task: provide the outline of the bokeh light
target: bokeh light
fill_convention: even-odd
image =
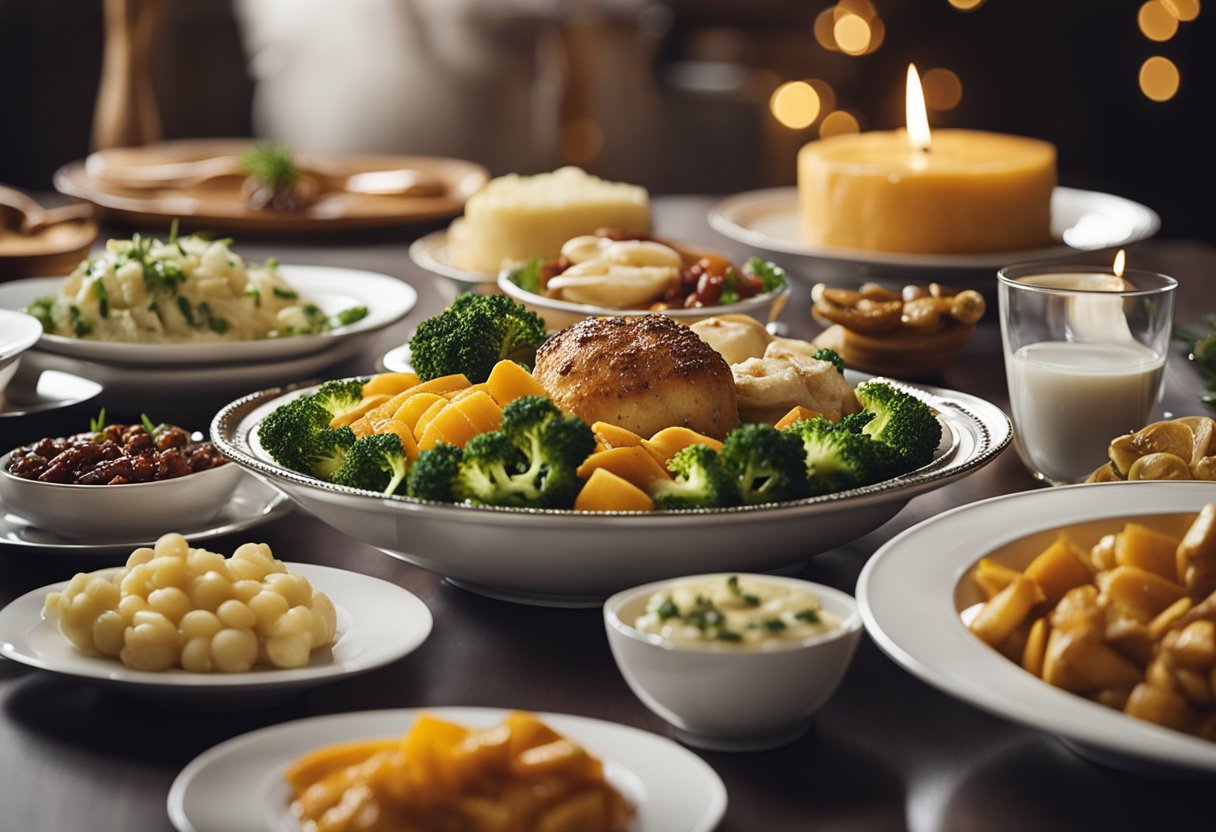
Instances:
[[[793,81],[781,85],[775,90],[770,99],[770,109],[775,118],[783,125],[792,129],[802,129],[808,127],[818,118],[821,108],[820,98],[816,90],[807,81]]]
[[[1146,60],[1141,67],[1139,74],[1139,82],[1140,88],[1144,95],[1154,101],[1162,102],[1173,98],[1180,86],[1180,73],[1175,64],[1167,58],[1160,56],[1153,56]]]
[[[985,0],[949,0],[950,5],[956,9],[962,11],[971,11],[977,9]]]
[[[961,101],[963,91],[961,81],[955,73],[945,68],[934,68],[927,71],[921,80],[927,106],[938,111],[947,111],[956,107]]]
[[[857,119],[849,112],[842,110],[836,110],[826,115],[820,125],[820,136],[825,138],[836,135],[860,132],[860,125]]]
[[[1139,7],[1137,18],[1138,25],[1142,34],[1149,39],[1156,42],[1163,42],[1168,40],[1176,34],[1178,27],[1178,18],[1170,12],[1161,0],[1150,0]]]
[[[828,82],[818,79],[810,79],[806,82],[809,83],[818,95],[820,103],[820,113],[828,113],[836,109],[837,103],[837,97],[834,89]]]
[[[828,7],[817,16],[814,25],[814,35],[820,46],[829,51],[839,51],[835,41],[834,28],[836,19],[835,14],[835,7]]]
[[[1181,22],[1189,22],[1194,20],[1198,17],[1200,10],[1200,4],[1199,0],[1161,0],[1161,5]]]
[[[869,48],[871,40],[871,29],[869,23],[858,15],[851,13],[846,13],[839,16],[834,23],[833,33],[835,41],[840,51],[852,56],[865,55]]]

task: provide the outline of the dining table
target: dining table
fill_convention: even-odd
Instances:
[[[403,587],[423,601],[434,617],[433,632],[416,651],[384,667],[250,707],[164,702],[0,659],[0,829],[16,832],[91,830],[171,830],[165,801],[175,777],[197,754],[246,732],[301,718],[363,710],[471,706],[576,714],[670,736],[669,727],[632,693],[612,659],[600,607],[559,608],[508,602],[475,593],[354,540],[298,509],[255,528],[205,544],[228,555],[243,541],[266,542],[283,561],[321,564],[360,572]],[[804,736],[781,748],[756,752],[692,751],[722,777],[729,801],[720,828],[723,832],[1002,830],[1209,828],[1216,824],[1216,788],[1210,775],[1095,762],[1048,733],[992,715],[918,679],[864,635],[845,678]],[[420,321],[442,310],[461,288],[414,265],[407,252],[410,241],[443,225],[435,223],[366,235],[238,237],[233,248],[248,259],[366,269],[410,283],[419,301],[407,318],[376,334],[359,354],[323,371],[324,378],[372,374],[384,353],[405,343]],[[860,571],[876,550],[909,527],[964,504],[1046,486],[1034,479],[1010,446],[986,467],[914,498],[887,523],[844,545],[816,554],[814,525],[807,526],[808,554],[784,572],[854,594]],[[1170,274],[1178,280],[1176,322],[1197,328],[1216,307],[1216,246],[1204,241],[1171,238],[1165,233],[1129,248],[1128,266]],[[930,383],[983,398],[1009,411],[996,302],[996,271],[985,284],[988,310],[962,354]],[[120,564],[124,557],[0,545],[0,604],[83,571]],[[676,195],[653,198],[654,231],[660,236],[715,249],[736,260],[760,253],[716,233],[706,220],[717,196]],[[1158,418],[1209,413],[1200,399],[1207,381],[1175,343],[1165,370],[1165,390]],[[156,403],[156,416],[205,431],[217,409],[251,390],[176,394]],[[802,259],[786,262],[794,291],[778,322],[790,336],[810,338],[821,329],[809,310],[815,265]],[[0,423],[4,449],[51,433],[80,431],[93,413],[37,414]],[[99,399],[115,415],[137,417],[146,402],[110,401]],[[108,224],[101,238],[128,234],[131,229]]]

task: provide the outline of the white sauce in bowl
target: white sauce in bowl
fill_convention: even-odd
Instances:
[[[634,621],[635,628],[643,632],[656,635],[675,646],[712,643],[750,648],[768,649],[803,640],[838,628],[842,622],[838,617],[822,609],[815,594],[801,588],[751,577],[724,576],[717,578],[673,584],[653,594],[647,602],[646,612]]]

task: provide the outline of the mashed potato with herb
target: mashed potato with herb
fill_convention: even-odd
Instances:
[[[136,235],[128,240],[109,240],[102,256],[82,262],[64,281],[56,296],[37,299],[26,311],[40,319],[47,333],[69,337],[128,342],[197,342],[236,341],[313,334],[356,321],[367,313],[365,307],[356,307],[331,317],[314,304],[305,302],[279,274],[274,260],[255,267],[231,251],[227,240],[210,241],[200,236],[179,238],[174,233],[166,243]]]

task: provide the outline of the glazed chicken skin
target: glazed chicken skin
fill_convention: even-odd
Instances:
[[[589,423],[601,421],[626,428],[642,436],[650,436],[666,427],[683,426],[712,437],[721,438],[739,423],[737,397],[731,369],[722,356],[695,333],[664,315],[587,319],[549,339],[537,352],[534,375],[562,411],[576,415]]]

